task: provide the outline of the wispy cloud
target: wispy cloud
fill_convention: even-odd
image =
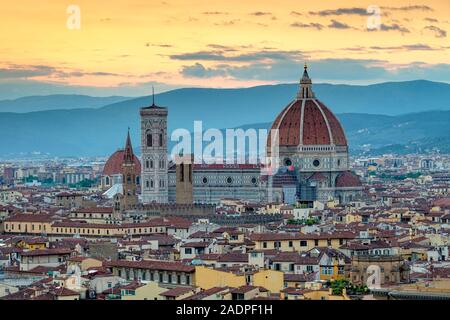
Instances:
[[[425,21],[433,23],[438,22],[438,19],[427,17],[423,19],[425,20]]]
[[[365,8],[358,7],[354,7],[352,8],[344,8],[332,9],[317,11],[310,11],[309,14],[314,15],[324,16],[341,15],[367,15],[367,9]]]
[[[222,21],[214,23],[214,25],[221,26],[234,26],[238,21],[239,23],[240,19],[234,19],[232,20]]]
[[[172,48],[173,46],[174,45],[166,44],[158,44],[146,43],[147,48],[148,47],[150,46],[154,47],[167,48]]]
[[[434,11],[434,9],[429,6],[425,5],[411,5],[407,6],[395,7],[384,6],[386,7],[381,7],[381,9],[395,11],[415,11],[413,10],[422,11]]]
[[[268,12],[257,11],[257,12],[248,13],[250,14],[248,15],[259,16],[265,16],[272,15],[272,13]]]
[[[295,22],[290,25],[291,27],[302,28],[311,28],[319,30],[322,30],[324,26],[322,24],[318,23],[307,23]]]
[[[220,76],[225,76],[226,74],[226,70],[218,68],[208,68],[204,67],[201,63],[195,63],[194,65],[190,66],[183,66],[181,70],[181,73],[183,76],[197,78],[208,78]]]
[[[226,15],[230,14],[228,12],[214,11],[206,11],[208,12],[203,12],[204,15]]]
[[[12,80],[27,79],[32,79],[40,77],[47,77],[51,79],[57,79],[78,78],[86,76],[95,76],[99,77],[112,76],[122,76],[126,77],[127,75],[115,73],[99,71],[95,72],[88,72],[80,70],[76,70],[57,68],[52,66],[40,65],[21,65],[13,64],[0,69],[0,79]]]
[[[6,67],[0,69],[0,79],[23,79],[40,76],[46,76],[54,74],[57,70],[53,67],[44,65],[21,65],[13,64]]]
[[[381,80],[385,81],[394,80],[431,79],[438,81],[448,81],[450,74],[450,64],[427,64],[422,62],[418,62],[411,64],[400,64],[394,65],[384,60],[368,59],[323,59],[319,60],[308,60],[312,77],[317,80],[336,81],[368,81]],[[297,80],[301,72],[302,62],[297,59],[286,59],[282,60],[275,60],[267,62],[256,62],[241,66],[237,66],[226,63],[207,68],[203,64],[197,63],[191,66],[185,66],[181,71],[184,76],[204,78],[219,76],[230,78],[236,80],[254,80],[284,82]]]
[[[435,36],[435,37],[439,38],[443,38],[447,36],[447,34],[446,30],[440,28],[436,26],[430,25],[425,27],[424,26],[424,30],[429,30],[433,32]]]
[[[410,33],[410,30],[407,28],[396,23],[390,24],[390,25],[382,23],[380,26],[379,30],[382,31],[398,31],[402,33]],[[366,29],[369,31],[374,32],[372,31],[377,31],[377,29]]]
[[[340,22],[336,20],[331,20],[331,22],[328,26],[329,28],[340,29],[351,29],[352,27],[347,24]]]
[[[423,51],[427,51],[442,50],[438,48],[434,48],[428,45],[422,44],[411,44],[411,45],[391,46],[373,46],[369,47],[370,49],[377,50],[408,50]]]
[[[303,53],[299,51],[273,51],[265,50],[253,52],[230,55],[223,51],[216,50],[218,51],[203,51],[170,55],[171,60],[194,61],[212,61],[221,62],[225,61],[230,62],[247,62],[267,60],[280,60],[287,59],[300,58],[304,57]]]

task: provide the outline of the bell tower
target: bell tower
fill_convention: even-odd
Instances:
[[[122,173],[122,193],[118,193],[114,195],[113,200],[114,204],[113,208],[114,220],[121,220],[123,212],[131,209],[135,208],[138,202],[137,189],[137,176],[135,160],[135,155],[134,155],[130,137],[129,128],[128,131],[125,146],[123,150]]]
[[[154,102],[154,93],[152,105],[140,109],[141,125],[141,151],[142,159],[141,188],[142,202],[145,204],[153,202],[162,203],[168,203],[168,164],[167,141],[167,120],[168,112],[167,108],[158,106]]]
[[[123,209],[127,210],[131,209],[136,206],[138,201],[137,192],[137,188],[136,169],[134,159],[135,155],[134,155],[130,137],[130,133],[128,128],[127,137],[124,152],[124,160],[122,165],[123,171]]]

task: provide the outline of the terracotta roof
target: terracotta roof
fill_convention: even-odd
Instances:
[[[41,249],[37,250],[25,251],[20,254],[23,256],[39,256],[52,255],[56,255],[71,254],[72,252],[72,250],[70,249],[58,248],[54,249]]]
[[[161,296],[172,297],[177,297],[181,296],[190,292],[195,293],[195,289],[191,287],[176,287],[171,289],[170,289],[160,294]]]
[[[337,188],[342,187],[359,187],[362,185],[360,180],[358,176],[349,171],[345,171],[337,176],[335,184]]]
[[[207,242],[187,242],[189,243],[182,244],[181,247],[194,248],[204,248],[209,246],[211,244]]]
[[[136,289],[144,286],[145,284],[140,282],[134,281],[126,285],[121,286],[120,289],[123,290],[136,290]]]
[[[229,288],[227,287],[212,287],[214,288],[207,289],[199,292],[193,295],[183,299],[184,300],[201,300],[210,296],[213,295],[217,294],[221,292],[225,292],[229,291]]]
[[[236,253],[227,253],[219,256],[217,260],[219,262],[231,262],[248,263],[248,254]]]
[[[52,218],[48,215],[40,214],[16,214],[5,219],[4,222],[51,222]]]
[[[105,164],[103,171],[103,175],[107,175],[109,176],[117,174],[122,174],[122,166],[124,162],[125,151],[123,150],[117,150],[116,152],[112,154]],[[141,172],[141,164],[138,158],[134,155],[133,154],[134,157],[135,171],[139,173]]]
[[[55,290],[54,293],[57,296],[79,296],[79,293],[64,287],[62,287]]]
[[[76,213],[111,213],[113,212],[113,208],[111,207],[90,207],[88,208],[83,208],[77,209],[72,212]]]
[[[232,293],[241,294],[249,292],[258,288],[261,288],[259,287],[249,285],[245,285],[237,288],[231,289],[231,291]]]
[[[116,260],[109,262],[105,262],[105,267],[120,267],[135,268],[156,270],[178,271],[183,272],[195,272],[195,267],[187,265],[178,262],[164,261],[148,260],[136,261]]]

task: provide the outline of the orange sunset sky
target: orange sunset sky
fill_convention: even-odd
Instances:
[[[132,96],[149,94],[153,83],[157,92],[180,87],[239,87],[297,81],[301,74],[304,61],[310,66],[310,74],[315,82],[346,83],[360,84],[418,79],[450,82],[450,16],[450,0],[420,1],[386,1],[382,0],[354,1],[226,0],[193,1],[179,0],[152,1],[136,0],[95,0],[51,1],[19,0],[1,2],[0,18],[0,98],[10,98],[35,94],[76,93],[95,95],[125,95]],[[69,5],[76,5],[80,10],[80,29],[70,29],[67,20],[74,16],[67,11]],[[378,29],[368,30],[375,17],[366,11],[371,4],[381,9]]]

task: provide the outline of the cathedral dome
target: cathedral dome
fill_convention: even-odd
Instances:
[[[338,175],[335,182],[336,187],[340,188],[345,187],[359,187],[362,185],[360,180],[358,176],[354,174],[350,171],[345,171]]]
[[[110,156],[105,165],[103,171],[103,175],[106,176],[111,176],[117,174],[122,174],[123,170],[122,166],[124,162],[125,150],[121,149],[122,150],[118,150]],[[140,173],[141,169],[141,164],[138,158],[134,155],[133,156],[133,161],[135,165],[135,168],[136,172]]]
[[[283,146],[316,145],[324,145],[347,146],[347,140],[343,129],[336,117],[325,104],[315,98],[312,88],[312,84],[307,72],[307,68],[305,64],[305,69],[300,82],[300,88],[295,100],[288,104],[280,114],[276,118],[272,125],[271,129],[279,129],[279,147]],[[270,137],[267,144],[270,148]]]

